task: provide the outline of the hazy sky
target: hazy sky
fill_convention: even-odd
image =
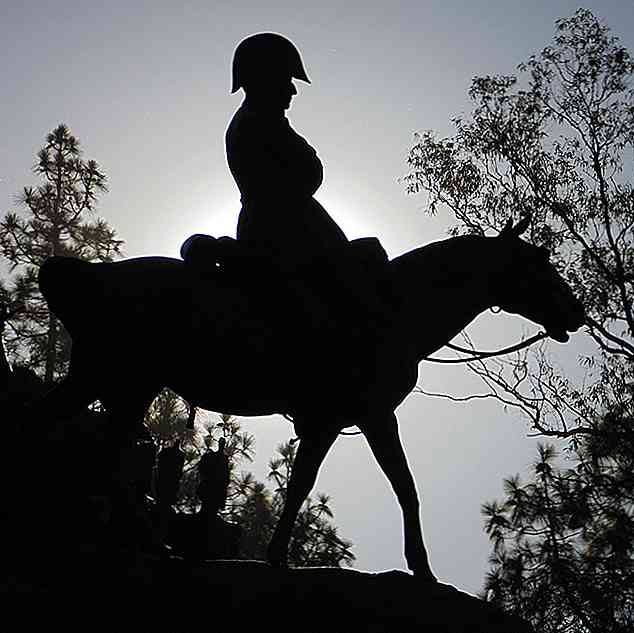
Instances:
[[[573,14],[579,2],[507,0],[417,0],[410,2],[245,2],[241,1],[121,2],[41,2],[0,0],[0,32],[3,142],[0,147],[0,212],[9,211],[22,187],[35,182],[30,170],[47,133],[64,121],[81,141],[86,157],[96,159],[108,175],[110,192],[102,198],[98,211],[126,241],[125,255],[177,255],[179,245],[192,232],[233,235],[240,201],[224,157],[224,132],[242,94],[230,95],[230,62],[236,43],[253,32],[275,31],[289,36],[300,48],[312,85],[296,82],[299,92],[288,115],[293,126],[315,146],[325,166],[325,183],[316,195],[351,237],[378,235],[391,257],[445,235],[449,219],[442,215],[433,219],[423,214],[424,198],[407,196],[398,178],[406,173],[405,158],[416,130],[433,129],[444,135],[451,133],[451,116],[469,111],[467,91],[473,75],[514,73],[517,64],[550,42],[555,19]],[[453,404],[412,394],[398,411],[403,439],[421,493],[424,528],[432,565],[441,580],[475,593],[481,588],[490,549],[482,528],[480,503],[502,495],[502,477],[525,471],[535,452],[525,423],[491,403]],[[354,540],[358,569],[404,568],[399,507],[361,437],[340,438],[326,461],[316,487],[332,496],[336,522],[343,536]],[[244,428],[256,436],[258,459],[252,470],[262,477],[275,446],[290,437],[293,429],[280,418],[244,420]],[[634,1],[605,0],[585,3],[634,51]],[[473,330],[482,346],[503,345],[536,328],[501,316],[485,315]],[[429,389],[463,393],[479,385],[462,370],[422,364],[419,383]],[[564,363],[578,353],[584,337],[575,335],[562,357]]]

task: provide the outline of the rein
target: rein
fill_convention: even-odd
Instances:
[[[469,357],[457,358],[453,359],[426,357],[423,360],[436,363],[451,364],[466,363],[487,358],[508,354],[525,348],[540,340],[544,339],[548,336],[546,332],[539,332],[539,333],[519,343],[496,351],[479,351],[461,347],[448,342],[445,346],[455,351],[469,355]]]
[[[450,343],[448,343],[444,346],[461,353],[469,354],[469,358],[446,359],[442,359],[427,357],[423,359],[431,362],[448,364],[465,363],[506,354],[511,353],[526,348],[534,343],[547,337],[546,332],[540,332],[535,335],[519,343],[496,351],[479,351],[461,347]],[[362,434],[362,431],[345,431],[341,430],[338,435],[351,436]],[[293,423],[293,417],[287,414],[282,414],[284,418]],[[289,440],[292,445],[300,440],[297,436]]]

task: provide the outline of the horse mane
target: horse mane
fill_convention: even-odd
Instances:
[[[411,290],[413,283],[434,286],[440,285],[451,286],[461,281],[472,270],[474,258],[481,258],[484,237],[473,235],[463,235],[432,242],[398,256],[390,261],[393,272],[393,278],[399,280]]]

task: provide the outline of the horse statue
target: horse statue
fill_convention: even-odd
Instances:
[[[131,442],[151,402],[163,387],[169,387],[187,401],[208,410],[245,417],[279,413],[292,416],[300,442],[290,478],[285,506],[267,550],[270,564],[284,566],[292,529],[299,510],[314,485],[319,468],[342,429],[356,425],[364,434],[377,461],[392,486],[402,510],[405,556],[409,569],[422,580],[436,581],[424,546],[416,487],[400,440],[395,409],[416,386],[419,362],[443,347],[483,311],[496,306],[540,324],[551,338],[564,343],[584,322],[584,309],[549,260],[549,252],[519,238],[530,222],[527,217],[514,226],[510,221],[498,236],[460,236],[432,243],[390,260],[386,265],[396,301],[391,338],[362,382],[345,380],[345,368],[338,367],[336,349],[330,349],[329,370],[309,375],[311,360],[285,353],[296,345],[282,340],[284,332],[271,326],[265,307],[217,273],[198,280],[181,260],[150,256],[111,263],[89,263],[70,258],[53,257],[43,263],[39,276],[40,288],[51,309],[68,329],[73,341],[70,365],[66,378],[30,408],[33,415],[68,417],[98,399],[110,413],[122,443]]]

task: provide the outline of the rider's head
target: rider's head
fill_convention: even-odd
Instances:
[[[273,33],[261,33],[248,37],[239,44],[234,54],[232,70],[232,94],[242,87],[250,98],[265,102],[269,105],[288,108],[292,97],[297,91],[292,81],[294,78],[310,83],[303,66],[299,52],[292,42],[280,35]]]

